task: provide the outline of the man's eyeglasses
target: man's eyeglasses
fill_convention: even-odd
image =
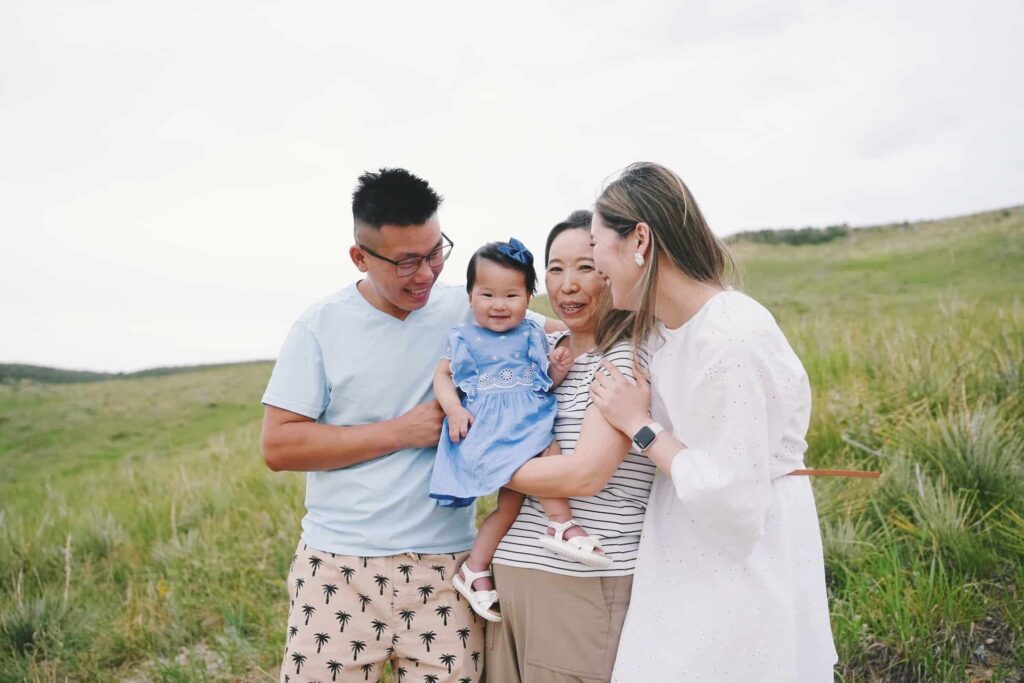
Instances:
[[[451,253],[454,243],[442,232],[442,243],[426,256],[412,256],[398,260],[394,260],[381,255],[366,247],[357,243],[361,250],[374,257],[394,265],[397,277],[409,277],[419,270],[421,263],[426,261],[431,268],[438,268],[447,260]]]

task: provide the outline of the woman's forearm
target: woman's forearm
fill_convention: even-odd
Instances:
[[[658,434],[655,440],[643,453],[663,472],[670,475],[673,460],[682,451],[688,447],[677,439],[669,430],[665,430]],[[653,421],[649,418],[633,421],[627,429],[634,434],[646,425]]]
[[[507,487],[525,494],[537,497],[562,497],[595,495],[606,485],[610,475],[602,479],[601,473],[592,465],[588,465],[587,459],[581,455],[571,454],[534,458],[521,467],[513,476]]]
[[[586,412],[574,453],[567,455],[556,455],[532,459],[517,471],[508,485],[512,489],[538,497],[592,496],[603,489],[621,463],[629,449],[629,439],[609,425],[596,406],[591,405]]]

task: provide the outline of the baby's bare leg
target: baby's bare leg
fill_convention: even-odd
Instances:
[[[538,500],[542,506],[546,516],[551,521],[563,523],[572,519],[572,512],[567,498],[539,498]],[[567,539],[587,535],[587,531],[580,526],[571,526],[564,533],[563,538]],[[541,456],[559,455],[562,453],[559,443],[555,438]],[[549,527],[547,531],[548,535],[554,535],[554,529]]]
[[[488,568],[495,552],[502,539],[511,527],[518,515],[525,497],[524,495],[510,489],[503,488],[498,492],[497,507],[481,523],[474,541],[467,564],[472,571],[482,571]],[[489,590],[493,588],[492,578],[480,578],[471,585],[472,590]]]

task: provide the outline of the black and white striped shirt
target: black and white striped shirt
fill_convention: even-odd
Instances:
[[[575,576],[620,576],[633,574],[645,511],[656,467],[633,446],[602,491],[594,496],[569,498],[573,518],[589,533],[599,536],[602,547],[615,564],[605,569],[591,568],[579,563],[557,557],[543,549],[535,539],[546,533],[547,519],[539,502],[533,497],[527,497],[515,522],[498,547],[493,563]],[[555,423],[555,435],[564,454],[575,451],[586,409],[591,403],[589,388],[601,360],[608,360],[628,376],[633,377],[633,354],[631,342],[623,340],[611,348],[607,354],[586,353],[578,357],[566,378],[553,392],[557,396],[558,408]],[[565,333],[548,336],[553,348]],[[638,365],[646,372],[646,359],[642,353]]]

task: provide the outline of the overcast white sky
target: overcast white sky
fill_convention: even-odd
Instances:
[[[357,278],[346,256],[351,237],[350,192],[361,170],[397,164],[424,176],[446,197],[440,221],[457,246],[444,279],[461,282],[467,257],[482,242],[515,235],[540,252],[547,229],[574,209],[590,206],[604,179],[632,160],[665,162],[686,180],[718,233],[765,227],[874,223],[972,212],[1024,202],[1023,2],[620,2],[478,3],[378,3],[12,2],[0,6],[0,360],[101,370],[274,357],[291,322],[307,305]]]

